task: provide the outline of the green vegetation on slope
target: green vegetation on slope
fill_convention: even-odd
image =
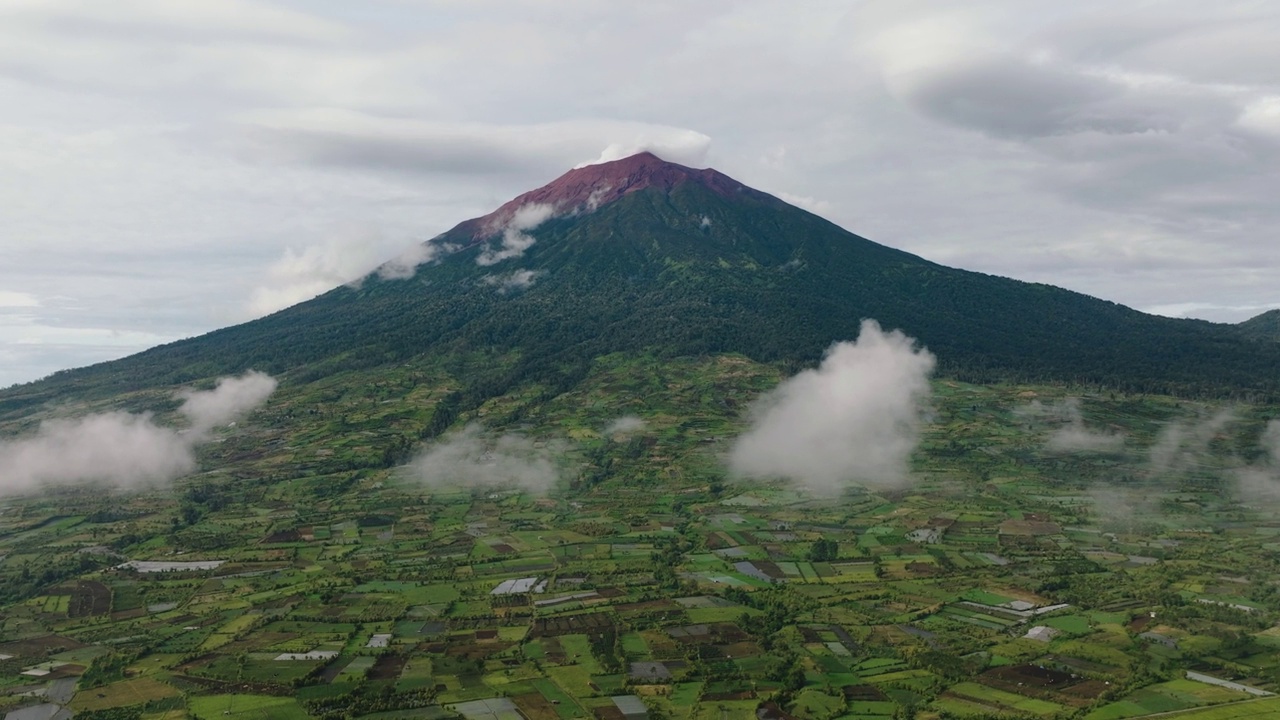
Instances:
[[[1202,421],[1220,408],[1182,399],[1034,385],[981,386],[939,379],[909,489],[850,491],[835,500],[812,500],[783,485],[740,483],[727,477],[720,459],[752,399],[778,381],[781,371],[738,355],[672,360],[619,352],[596,360],[572,390],[547,400],[537,385],[522,386],[453,413],[449,429],[475,422],[561,444],[567,473],[546,497],[503,488],[424,487],[388,461],[387,451],[415,444],[459,382],[445,365],[417,361],[390,369],[349,370],[316,382],[282,387],[270,403],[202,450],[203,473],[169,488],[60,490],[36,497],[5,499],[0,517],[0,656],[0,707],[31,704],[25,693],[74,679],[69,708],[116,717],[455,717],[454,712],[530,718],[612,717],[613,697],[635,694],[656,718],[750,717],[769,705],[802,720],[836,717],[1130,717],[1206,706],[1205,717],[1270,716],[1275,703],[1185,677],[1188,670],[1270,691],[1280,688],[1280,590],[1280,533],[1272,505],[1236,492],[1232,473],[1275,407],[1242,405],[1186,468],[1155,469],[1146,458],[1171,423]],[[1126,446],[1103,453],[1049,453],[1045,441],[1067,421],[1030,409],[1059,406],[1074,395],[1086,426],[1123,434]],[[547,582],[543,591],[493,595],[503,583],[524,578]],[[116,567],[127,558],[173,563],[169,572],[140,572]],[[645,419],[645,427],[610,434],[610,422],[625,415]],[[509,367],[513,358],[475,356],[476,369]],[[185,569],[184,561],[225,560],[214,570]],[[1024,638],[1037,625],[1057,634]]]
[[[877,318],[886,329],[901,329],[934,351],[944,374],[971,381],[1054,381],[1095,384],[1131,392],[1252,396],[1276,392],[1280,345],[1247,339],[1233,326],[1156,317],[1074,292],[949,268],[867,241],[799,209],[751,197],[726,198],[693,182],[663,192],[650,187],[589,213],[551,220],[532,232],[538,240],[523,257],[482,268],[474,262],[481,248],[475,245],[422,269],[410,280],[369,279],[259,320],[157,348],[120,361],[57,374],[42,382],[0,392],[0,412],[14,411],[69,394],[98,395],[191,382],[254,367],[302,383],[343,370],[390,366],[424,354],[462,359],[473,353],[514,353],[514,364],[495,373],[458,372],[476,398],[492,397],[525,383],[538,383],[554,394],[572,388],[595,357],[610,353],[646,351],[670,357],[736,352],[761,362],[782,362],[793,368],[813,363],[832,341],[854,338],[862,318]],[[486,279],[519,269],[537,272],[532,288],[502,292]]]

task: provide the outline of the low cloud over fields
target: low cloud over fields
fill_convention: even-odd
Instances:
[[[1270,420],[1258,441],[1264,454],[1257,462],[1237,471],[1237,491],[1242,501],[1247,503],[1280,501],[1280,420]]]
[[[252,371],[242,376],[221,378],[213,391],[184,391],[180,413],[190,422],[186,431],[156,425],[150,413],[107,412],[74,419],[51,420],[42,423],[35,435],[0,443],[0,494],[28,492],[48,487],[97,482],[123,487],[167,481],[196,470],[194,448],[208,439],[211,430],[245,415],[263,403],[276,387],[276,380],[265,374]]]
[[[642,418],[632,415],[617,418],[611,422],[605,429],[605,434],[610,436],[615,435],[629,435],[637,433],[646,429],[647,424]]]
[[[538,443],[518,433],[492,434],[476,423],[461,430],[447,434],[416,456],[407,467],[407,476],[433,487],[501,487],[516,486],[533,493],[546,493],[561,479],[561,471],[556,461],[559,447],[556,443]]]
[[[755,406],[750,429],[737,440],[728,456],[731,470],[742,477],[782,477],[818,494],[834,494],[852,483],[891,488],[908,482],[908,458],[917,445],[923,405],[930,393],[929,377],[935,366],[935,357],[899,331],[884,332],[874,320],[865,320],[858,341],[832,344],[819,368],[801,372],[762,397]]]
[[[1125,436],[1113,432],[1097,430],[1086,426],[1083,416],[1080,399],[1068,398],[1058,404],[1044,404],[1037,400],[1014,412],[1018,415],[1029,418],[1042,419],[1058,424],[1046,440],[1045,450],[1052,453],[1117,453],[1123,451],[1125,446]]]

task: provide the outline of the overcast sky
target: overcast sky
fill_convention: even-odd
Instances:
[[[627,4],[594,0],[0,0],[0,387],[249,319],[315,295],[582,162],[648,148],[678,163],[712,166],[868,237],[954,266],[1059,285],[1150,311],[1236,321],[1280,304],[1280,2],[912,1],[649,0]]]

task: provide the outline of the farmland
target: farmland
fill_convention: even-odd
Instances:
[[[739,482],[719,461],[753,396],[778,380],[780,370],[734,357],[668,363],[615,357],[600,360],[580,390],[539,404],[533,391],[496,397],[455,422],[515,428],[561,450],[561,482],[543,493],[515,486],[423,486],[375,447],[387,435],[413,437],[450,385],[446,367],[413,368],[365,386],[358,376],[291,391],[203,451],[204,472],[167,487],[107,491],[70,488],[0,501],[0,707],[8,711],[51,700],[87,717],[121,717],[620,718],[637,701],[655,718],[784,718],[1001,717],[1112,720],[1162,713],[1191,720],[1278,717],[1275,701],[1187,677],[1188,670],[1267,693],[1279,690],[1280,524],[1273,505],[1232,492],[1232,469],[1252,460],[1249,442],[1274,410],[1242,404],[1184,468],[1153,469],[1146,452],[1170,422],[1192,423],[1221,409],[1215,404],[1051,387],[935,383],[932,418],[914,458],[911,483],[891,488],[848,487],[839,497],[813,498],[784,484]],[[1127,437],[1129,453],[1048,453],[1044,438],[1061,423],[1028,411],[1078,397],[1087,423]],[[645,418],[644,429],[609,434],[610,421],[625,414]]]

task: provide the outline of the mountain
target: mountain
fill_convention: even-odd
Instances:
[[[1243,333],[1251,339],[1269,341],[1280,341],[1280,309],[1268,311],[1242,322],[1237,325]]]
[[[267,317],[0,392],[0,414],[10,415],[60,396],[94,397],[184,383],[256,367],[298,384],[346,370],[406,363],[422,357],[445,358],[465,382],[459,402],[473,405],[515,387],[536,385],[551,397],[574,386],[597,357],[618,351],[668,357],[734,353],[792,369],[815,362],[833,341],[854,338],[864,317],[914,336],[938,356],[941,374],[977,382],[1046,381],[1095,384],[1128,391],[1228,395],[1274,396],[1280,344],[1255,341],[1233,326],[1148,315],[1117,304],[1050,286],[954,269],[873,242],[713,170],[684,167],[647,154],[576,169],[482,217],[463,222],[420,248],[432,260],[398,276],[384,271]]]

